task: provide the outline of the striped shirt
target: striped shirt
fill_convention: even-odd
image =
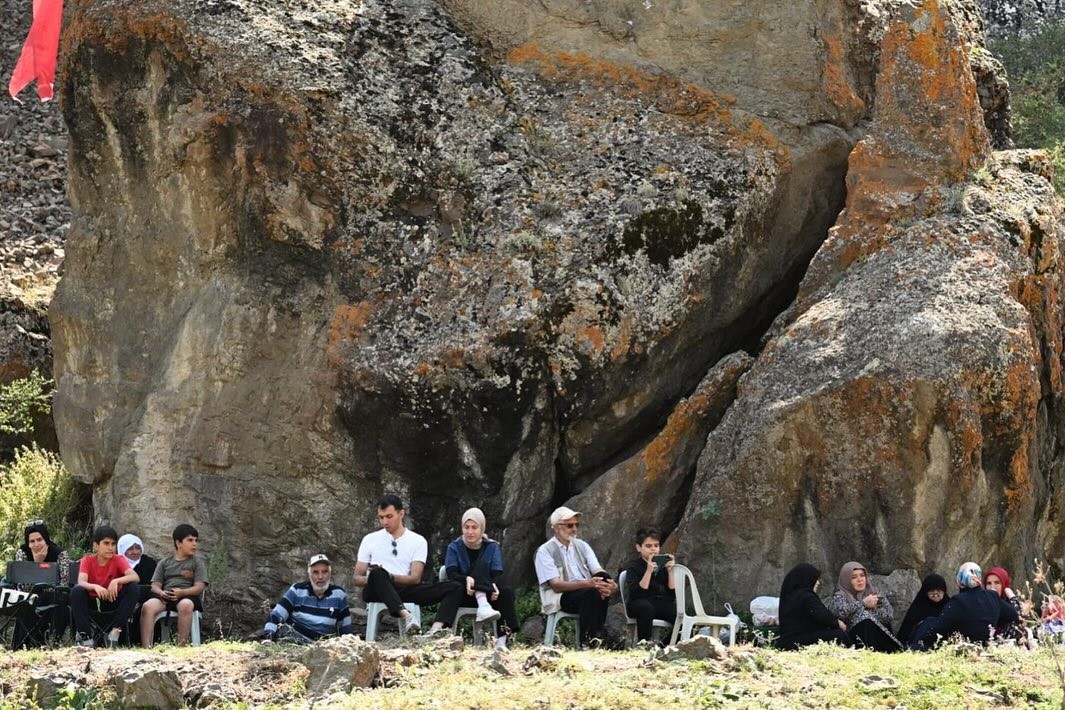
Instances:
[[[352,624],[345,589],[331,584],[321,598],[315,596],[310,581],[304,581],[292,585],[274,607],[264,628],[265,632],[272,633],[277,631],[278,624],[286,621],[303,634],[313,639],[323,636],[352,633]]]

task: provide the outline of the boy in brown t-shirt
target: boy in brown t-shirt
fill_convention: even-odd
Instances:
[[[202,611],[201,595],[207,584],[207,568],[202,558],[196,556],[198,545],[198,533],[192,525],[180,524],[173,530],[175,554],[159,561],[152,578],[151,586],[154,597],[143,604],[141,614],[141,640],[143,648],[151,648],[154,632],[154,622],[156,615],[163,611],[176,612],[178,617],[178,645],[187,645],[194,611]]]

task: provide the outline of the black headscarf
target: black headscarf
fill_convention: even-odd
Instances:
[[[799,563],[790,570],[786,575],[782,584],[780,596],[782,600],[790,596],[790,593],[801,590],[812,590],[815,583],[820,577],[820,571],[815,567],[808,563]]]
[[[46,562],[57,562],[63,549],[51,541],[49,532],[45,523],[41,522],[34,522],[26,526],[24,530],[24,543],[21,548],[25,555],[27,560],[33,560],[34,558],[28,543],[30,535],[35,532],[39,533],[42,537],[47,545],[48,551],[45,558]]]
[[[912,641],[911,637],[915,629],[925,618],[938,617],[942,612],[950,598],[947,592],[947,585],[945,579],[937,574],[930,574],[924,578],[922,585],[906,614],[898,633],[898,638],[905,644]],[[927,595],[930,590],[941,590],[944,594],[942,600],[938,603],[930,600]]]
[[[812,591],[815,584],[820,577],[820,570],[808,563],[800,563],[793,567],[786,575],[782,583],[780,595],[780,612],[782,617],[790,603],[798,597],[798,592],[807,591]]]

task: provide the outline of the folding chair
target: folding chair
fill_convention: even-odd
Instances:
[[[4,633],[12,624],[11,649],[17,650],[39,639],[41,645],[46,643],[54,612],[59,607],[54,601],[59,579],[59,571],[56,562],[8,561],[5,578],[13,588],[3,590],[0,599],[0,614],[3,620],[0,625]],[[21,590],[17,587],[30,587],[29,592]]]
[[[729,631],[729,646],[734,646],[738,623],[735,617],[709,615],[704,611],[692,572],[687,567],[675,564],[673,568],[675,577],[675,586],[677,605],[677,619],[674,625],[670,644],[675,645],[678,641],[690,639],[695,627],[709,627],[716,636],[720,629],[727,627]],[[686,591],[690,586],[693,614],[687,614]]]
[[[475,646],[484,645],[484,640],[481,630],[483,623],[476,621],[477,608],[463,607],[460,606],[457,611],[451,632],[457,635],[460,620],[465,617],[473,617],[473,641]],[[438,579],[441,583],[447,581],[446,566],[441,566],[439,570]],[[493,639],[498,637],[498,627],[496,621],[491,622],[493,634]]]
[[[628,602],[627,596],[627,570],[623,570],[620,575],[618,582],[627,626],[632,626],[632,644],[636,644],[638,640],[638,635],[637,620],[629,615],[627,606]],[[674,626],[674,622],[669,622],[655,618],[652,624],[652,632],[653,638],[656,637],[659,629],[668,629],[672,630]]]

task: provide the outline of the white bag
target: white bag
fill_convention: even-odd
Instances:
[[[767,596],[760,596],[753,599],[750,603],[750,610],[752,615],[753,623],[757,626],[779,625],[779,598]]]

